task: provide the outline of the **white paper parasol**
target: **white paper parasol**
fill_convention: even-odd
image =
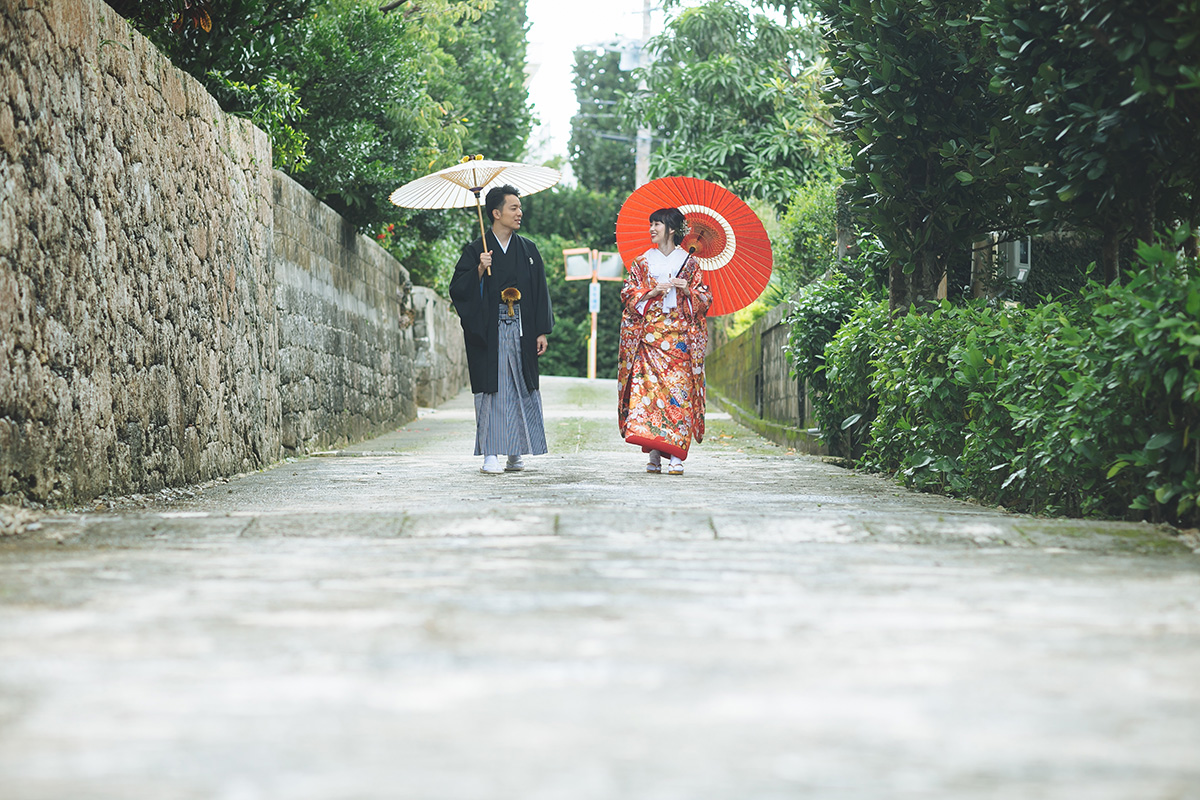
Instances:
[[[481,237],[485,236],[484,223],[480,201],[481,194],[494,187],[506,184],[513,186],[524,196],[555,186],[561,178],[561,173],[551,168],[520,163],[488,160],[478,155],[473,157],[466,157],[458,164],[414,180],[395,190],[389,198],[392,203],[401,207],[427,209],[460,208],[476,205],[480,223]]]

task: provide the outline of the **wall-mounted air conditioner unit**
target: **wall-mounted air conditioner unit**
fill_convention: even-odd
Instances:
[[[1031,268],[1031,237],[1025,236],[1015,240],[1002,242],[998,245],[1001,261],[1007,277],[1019,283],[1025,283]]]

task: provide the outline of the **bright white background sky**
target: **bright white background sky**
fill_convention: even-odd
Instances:
[[[643,27],[642,18],[643,0],[602,0],[587,2],[575,0],[527,0],[527,14],[530,22],[528,60],[531,69],[535,70],[529,84],[530,98],[540,123],[534,130],[531,140],[531,160],[540,161],[555,155],[567,156],[571,118],[577,111],[573,85],[574,50],[578,47],[609,42],[620,37],[640,40]],[[663,24],[662,12],[655,9],[652,13],[651,35],[661,32]]]

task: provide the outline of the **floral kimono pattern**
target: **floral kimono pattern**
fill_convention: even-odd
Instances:
[[[618,377],[619,406],[618,421],[620,432],[627,442],[641,446],[643,451],[655,450],[685,460],[692,438],[701,443],[704,434],[705,398],[704,360],[707,348],[706,312],[711,302],[711,294],[703,283],[703,274],[695,258],[688,256],[677,276],[689,280],[690,297],[680,296],[674,308],[664,312],[663,297],[654,297],[640,311],[638,305],[655,284],[644,256],[633,261],[621,293],[624,310],[620,330]]]

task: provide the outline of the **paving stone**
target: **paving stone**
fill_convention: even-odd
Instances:
[[[65,798],[391,799],[890,798],[1117,800],[1200,796],[1200,557],[1169,529],[1137,524],[1031,518],[901,489],[888,480],[791,454],[711,413],[709,441],[694,448],[683,477],[645,474],[643,456],[616,436],[613,382],[546,377],[543,387],[552,453],[528,458],[525,473],[483,476],[473,455],[472,400],[465,393],[396,431],[357,446],[159,498],[112,502],[96,512],[47,515],[0,539],[0,797],[10,800]]]

